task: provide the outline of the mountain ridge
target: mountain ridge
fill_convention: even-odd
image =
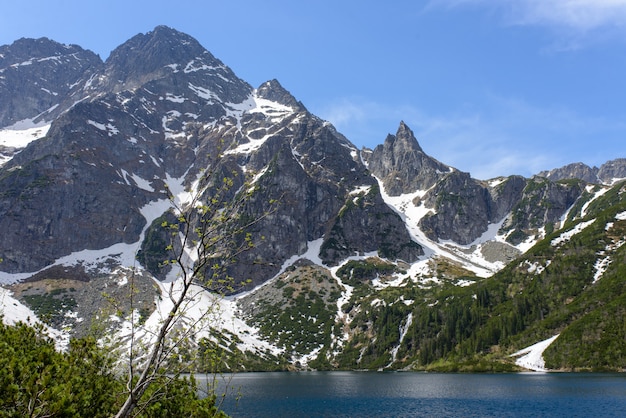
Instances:
[[[95,319],[108,303],[97,296],[103,287],[125,282],[133,270],[141,282],[145,316],[154,315],[160,300],[151,301],[153,288],[162,293],[162,281],[174,279],[177,270],[160,265],[167,257],[162,221],[172,218],[171,205],[187,206],[192,200],[210,201],[214,185],[203,173],[233,181],[229,200],[246,192],[244,209],[247,218],[258,219],[250,231],[256,245],[240,255],[227,274],[247,283],[224,307],[255,340],[249,347],[225,337],[216,344],[239,344],[249,358],[268,359],[280,352],[284,367],[381,367],[388,364],[404,367],[419,359],[437,360],[426,355],[434,337],[423,340],[409,337],[417,352],[407,346],[408,336],[384,327],[380,315],[393,319],[394,327],[409,329],[427,305],[446,306],[447,289],[473,289],[510,271],[515,261],[581,216],[619,190],[618,176],[626,177],[626,159],[616,159],[597,170],[578,166],[537,175],[529,180],[519,175],[480,181],[425,154],[411,129],[401,120],[397,131],[373,150],[358,149],[329,123],[312,114],[275,79],[253,88],[189,36],[161,25],[152,31],[137,35],[115,49],[104,63],[94,58],[86,67],[77,67],[71,88],[59,90],[51,111],[50,102],[22,107],[21,120],[50,123],[49,130],[23,147],[11,148],[0,166],[0,229],[9,232],[0,236],[0,278],[23,304],[41,298],[54,302],[61,299],[44,289],[57,289],[75,302],[59,308],[50,321],[56,327],[86,332],[81,322]],[[23,95],[0,95],[0,116],[20,99],[29,104],[39,96],[39,91],[25,90]],[[6,116],[0,140],[16,133],[14,116]],[[574,177],[591,174],[611,183],[595,184]],[[318,336],[304,345],[285,334]],[[35,85],[41,73],[22,74],[22,81]],[[114,321],[107,322],[111,335],[120,332]],[[115,293],[126,314],[130,311],[121,294]],[[22,50],[11,62],[30,57]],[[72,60],[54,64],[72,66]],[[301,317],[299,325],[288,318]]]
[[[577,178],[585,181],[589,183],[612,184],[622,179],[626,176],[626,159],[622,158],[607,161],[599,167],[592,167],[580,162],[568,164],[562,167],[538,173],[537,176],[547,178],[554,181]]]

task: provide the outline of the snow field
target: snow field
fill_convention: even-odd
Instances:
[[[559,336],[558,334],[554,336],[522,349],[510,356],[513,357],[521,356],[516,360],[516,364],[529,370],[543,372],[548,371],[545,367],[545,362],[543,358],[543,353]]]
[[[26,147],[29,143],[46,136],[51,124],[37,125],[28,120],[19,122],[9,127],[0,129],[0,166],[6,164],[13,156],[2,155],[2,148],[8,148],[16,150],[20,150]]]

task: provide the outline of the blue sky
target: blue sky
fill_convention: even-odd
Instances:
[[[394,133],[402,119],[413,129],[424,151],[441,161],[482,179],[511,174],[529,175],[577,161],[598,166],[607,160],[626,157],[626,0],[393,0],[385,1],[354,0],[283,1],[275,0],[203,1],[63,0],[55,1],[24,0],[3,3],[0,18],[0,44],[9,44],[21,37],[47,37],[63,43],[76,43],[107,58],[111,50],[137,33],[145,33],[162,23],[192,36],[254,87],[274,77],[311,111],[332,123],[357,146],[373,147],[383,142],[388,133]]]

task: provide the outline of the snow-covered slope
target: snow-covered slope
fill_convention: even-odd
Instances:
[[[0,129],[0,167],[10,160],[14,154],[25,148],[30,143],[45,136],[50,128],[50,124],[36,124],[29,120],[27,120],[2,129]]]

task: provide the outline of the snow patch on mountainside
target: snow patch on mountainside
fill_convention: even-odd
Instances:
[[[239,104],[231,103],[226,103],[227,117],[233,117],[237,122],[237,128],[242,132],[242,126],[241,121],[244,114],[261,113],[273,123],[278,123],[283,120],[286,116],[293,114],[294,110],[293,108],[257,96],[256,92],[251,94],[248,98]],[[224,154],[249,154],[259,149],[272,134],[267,134],[259,138],[252,138],[246,134],[247,142],[240,145],[232,149],[227,150]]]
[[[114,258],[123,266],[132,266],[136,264],[136,253],[144,239],[146,230],[155,219],[160,216],[171,207],[171,202],[166,199],[162,199],[147,204],[140,209],[141,213],[147,221],[146,226],[142,232],[137,242],[129,244],[123,243],[115,244],[107,248],[96,250],[82,250],[61,258],[54,263],[54,265],[63,265],[68,266],[80,264],[87,266],[96,266],[110,258]]]
[[[284,117],[294,112],[294,109],[288,106],[277,103],[266,99],[260,98],[255,96],[254,99],[255,103],[255,107],[249,110],[249,113],[262,113],[270,119],[272,123],[277,123],[281,121]]]
[[[545,261],[545,265],[537,261],[533,262],[532,264],[529,260],[526,260],[521,264],[527,268],[527,272],[535,275],[539,275],[551,264],[551,260],[547,260]]]
[[[531,248],[539,241],[545,237],[545,227],[538,228],[537,234],[528,236],[524,241],[519,244],[515,246],[521,253],[525,253]]]
[[[414,313],[410,312],[407,317],[403,324],[401,324],[399,329],[400,337],[397,345],[392,349],[390,353],[392,356],[392,360],[388,367],[390,367],[392,363],[396,360],[397,354],[404,339],[407,334],[409,329],[412,324],[413,318],[413,314]]]
[[[5,324],[13,325],[19,322],[23,322],[32,325],[39,322],[35,313],[29,308],[13,297],[11,291],[0,287],[0,314],[3,315],[3,320]]]
[[[302,254],[295,254],[288,259],[284,261],[280,269],[273,277],[257,286],[252,290],[237,295],[237,298],[241,298],[266,286],[272,285],[278,277],[284,273],[291,266],[297,261],[301,259],[305,259],[310,261],[314,264],[327,268],[323,263],[319,256],[320,249],[323,242],[323,237],[313,241],[309,241],[307,244],[307,251]]]
[[[595,222],[595,218],[589,221],[581,222],[571,229],[567,231],[562,233],[559,237],[555,238],[551,241],[551,245],[555,247],[563,243],[568,241],[575,235],[581,232],[587,227]]]
[[[558,338],[559,334],[522,349],[510,356],[513,357],[522,356],[515,361],[517,365],[526,369],[536,371],[548,371],[545,367],[545,362],[543,358],[543,352]]]
[[[587,213],[587,211],[591,203],[606,193],[609,189],[610,188],[600,188],[598,191],[594,192],[593,196],[585,203],[581,209],[580,215],[581,217],[585,217]],[[589,185],[585,188],[587,192],[592,193],[594,188],[597,186]]]
[[[201,58],[197,57],[198,63],[195,59],[188,62],[183,71],[187,74],[199,71],[208,71],[221,70],[225,70],[225,66],[211,66],[203,63]]]
[[[259,337],[259,329],[248,325],[237,316],[236,298],[228,299],[210,292],[200,286],[192,285],[189,289],[176,319],[178,325],[183,326],[187,335],[193,335],[196,341],[205,338],[216,342],[214,330],[228,330],[242,340],[236,345],[240,350],[260,353],[267,352],[277,355],[283,351]],[[118,331],[119,340],[128,342],[126,349],[130,349],[131,336],[147,345],[153,344],[159,328],[170,312],[173,306],[172,299],[176,300],[181,296],[182,288],[182,281],[166,283],[155,281],[163,296],[155,298],[156,309],[146,320],[143,325],[138,326],[138,313],[136,312],[130,317],[124,318],[122,325]],[[223,347],[228,351],[228,347]]]
[[[111,137],[111,136],[119,134],[119,129],[114,126],[110,122],[106,124],[101,123],[91,120],[87,120],[88,124],[93,126],[102,131],[107,132],[108,136]]]
[[[625,177],[615,177],[610,180],[605,182],[606,185],[612,186],[619,182],[626,180],[626,178]]]
[[[0,315],[2,315],[3,322],[8,325],[13,325],[21,322],[30,325],[40,324],[44,326],[44,331],[53,339],[58,350],[65,350],[69,345],[70,336],[68,332],[60,331],[50,327],[40,321],[35,313],[30,308],[23,304],[18,300],[14,298],[9,290],[0,287]]]
[[[599,280],[606,271],[610,264],[612,260],[611,260],[610,256],[606,256],[606,257],[596,260],[596,262],[594,265],[594,270],[595,270],[594,274],[593,283],[595,283]]]
[[[30,120],[22,121],[8,127],[0,129],[0,166],[4,165],[12,158],[15,153],[24,148],[30,143],[45,136],[50,128],[50,124],[39,125],[35,124]]]
[[[371,186],[369,185],[364,185],[356,187],[354,190],[353,190],[349,192],[349,195],[360,195],[369,193],[370,189],[371,191]]]
[[[133,173],[131,176],[126,170],[122,169],[118,173],[124,180],[127,185],[131,186],[135,186],[141,189],[151,192],[155,191],[150,182]]]
[[[208,89],[198,86],[189,83],[188,85],[189,89],[199,97],[206,101],[210,104],[215,103],[220,103],[220,99],[215,93]]]
[[[499,263],[489,263],[480,254],[478,248],[472,255],[462,251],[465,247],[452,242],[435,242],[426,237],[419,227],[420,220],[429,213],[433,213],[435,209],[427,208],[423,202],[416,206],[414,202],[425,195],[429,190],[422,190],[397,196],[391,196],[386,193],[382,182],[378,178],[382,197],[386,204],[399,214],[403,220],[413,240],[421,245],[425,253],[421,260],[413,264],[409,270],[411,277],[416,277],[429,272],[428,260],[436,256],[446,257],[460,263],[464,267],[480,277],[489,277],[503,266]],[[495,223],[481,238],[486,239],[493,236],[497,231]]]
[[[52,266],[71,266],[82,265],[86,270],[97,269],[105,274],[113,272],[107,267],[108,261],[113,260],[119,265],[128,267],[137,265],[136,254],[144,238],[147,229],[155,219],[171,208],[171,202],[165,198],[160,200],[151,202],[141,208],[140,211],[146,220],[146,225],[139,238],[135,243],[118,243],[106,248],[94,250],[88,249],[74,252],[66,256],[60,258],[50,265],[36,272],[14,274],[10,273],[0,272],[0,284],[11,284],[16,283],[27,278]]]
[[[602,257],[597,259],[594,265],[594,270],[595,270],[593,282],[594,284],[601,278],[608,268],[611,263],[612,263],[611,254],[621,247],[626,243],[626,237],[622,237],[621,239],[608,243],[604,250],[598,252],[597,256]],[[626,220],[626,212],[620,212],[615,217],[616,220]],[[614,222],[608,222],[604,229],[609,232],[614,226]]]
[[[505,221],[506,221],[507,217],[504,217],[500,222],[494,223],[489,224],[486,231],[479,237],[470,244],[469,243],[469,247],[476,245],[480,245],[489,241],[493,241],[498,240],[504,242],[503,236],[497,234],[501,228]]]

